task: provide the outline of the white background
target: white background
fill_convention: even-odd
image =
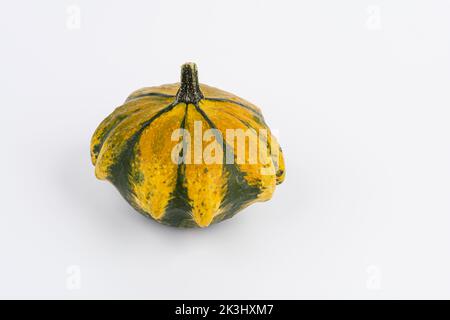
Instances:
[[[450,2],[446,1],[153,1],[29,1],[4,2],[0,11],[1,67],[1,126],[0,285],[0,298],[346,298],[450,298]],[[89,156],[89,140],[98,123],[125,99],[130,92],[141,87],[178,82],[180,65],[188,60],[198,63],[200,81],[232,92],[261,106],[268,124],[279,133],[286,160],[287,177],[270,202],[254,204],[233,219],[203,230],[180,230],[159,225],[134,212],[109,183],[96,180]]]

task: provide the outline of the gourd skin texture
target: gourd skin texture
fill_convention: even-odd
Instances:
[[[232,94],[197,82],[197,70],[195,64],[189,63],[182,66],[182,81],[178,83],[140,89],[134,92],[99,125],[91,140],[91,157],[97,179],[106,179],[113,183],[125,199],[138,211],[164,224],[180,227],[205,227],[232,217],[239,211],[255,202],[270,200],[277,184],[284,180],[285,172],[283,155],[276,139],[270,132],[258,107]],[[225,154],[227,148],[233,149],[234,163],[228,163],[224,160],[217,163],[195,162],[195,148],[191,147],[184,156],[193,160],[189,162],[177,164],[172,158],[172,151],[179,141],[171,141],[172,133],[178,129],[184,129],[191,133],[191,144],[195,144],[192,132],[199,123],[202,128],[202,134],[208,129],[218,129],[222,135],[223,143],[217,148]],[[236,144],[230,146],[225,139],[227,129],[253,129],[257,139],[262,139],[267,152],[259,152],[260,160],[251,164],[248,142],[244,153],[245,159],[236,162],[237,150]],[[268,131],[266,137],[257,134],[260,129]],[[203,141],[203,149],[207,146],[207,142]],[[262,174],[264,169],[271,174]],[[274,155],[271,150],[277,150]]]

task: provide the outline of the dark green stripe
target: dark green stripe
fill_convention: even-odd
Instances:
[[[102,132],[98,133],[99,138],[99,142],[93,146],[93,153],[95,156],[97,158],[104,143],[106,139],[109,135],[113,128],[115,128],[119,123],[123,121],[126,117],[125,115],[119,116],[118,116],[113,120],[111,120],[112,116],[112,114],[103,121],[111,121],[111,123],[103,128]],[[95,131],[94,136],[98,135]]]
[[[132,191],[130,185],[130,180],[135,178],[130,175],[131,163],[135,156],[134,151],[134,147],[143,132],[152,122],[163,114],[173,109],[178,103],[174,102],[162,109],[150,119],[143,123],[141,127],[127,142],[123,150],[114,163],[109,169],[108,179],[112,182],[122,195],[136,210],[148,217],[150,217],[148,213],[145,212],[134,203]]]
[[[148,93],[135,96],[129,96],[125,102],[127,102],[141,98],[145,97],[154,96],[160,97],[171,98],[171,97],[175,98],[175,95],[172,95],[155,92],[151,92],[153,93]]]
[[[214,218],[212,223],[216,223],[234,216],[238,212],[245,207],[245,205],[257,198],[261,190],[259,188],[249,185],[245,179],[245,173],[241,172],[235,164],[227,164],[225,160],[226,156],[224,151],[223,168],[224,174],[228,175],[227,184],[227,191],[220,205],[220,207],[224,212]],[[210,126],[211,128],[218,129],[212,121],[200,107],[196,104],[196,109]],[[222,139],[224,145],[222,149],[226,148],[227,152],[234,150]]]
[[[279,169],[279,160],[278,158],[275,162],[274,160],[274,156],[272,153],[272,145],[269,146],[267,141],[267,137],[262,138],[262,136],[258,134],[258,138],[262,140],[262,141],[268,148],[270,157],[275,168],[277,178],[278,177],[280,177],[283,173],[284,171]],[[238,120],[243,124],[249,128],[253,128],[256,132],[256,129],[246,121],[237,117],[237,116],[231,113],[225,111],[225,113],[226,113]],[[282,153],[281,146],[279,146],[279,152],[278,157],[279,155],[279,158]],[[268,129],[267,131],[267,135],[271,134]]]
[[[136,113],[137,112],[143,110],[141,109],[140,109],[128,115],[120,115],[115,118],[109,125],[104,128],[102,133],[100,135],[100,139],[98,143],[93,147],[93,151],[96,157],[97,157],[104,143],[109,136],[112,131],[123,121],[131,115]]]
[[[101,137],[99,141],[96,145],[93,146],[93,151],[96,157],[97,157],[104,143],[109,136],[112,131],[122,122],[126,119],[135,114],[145,109],[145,107],[141,107],[128,114],[124,114],[116,116],[116,119],[112,120],[110,120],[111,122],[109,125],[105,126],[102,133],[99,136]],[[114,117],[114,111],[113,113],[102,121],[103,124],[103,122],[108,120],[108,118],[112,118],[113,115]],[[126,102],[121,106],[119,108],[124,106],[127,102]]]
[[[185,173],[185,160],[178,165],[177,172],[177,179],[175,188],[171,199],[161,220],[161,223],[173,226],[182,227],[195,227],[197,226],[192,217],[192,208],[189,202],[187,191],[184,185]],[[185,130],[188,110],[188,104],[186,104],[185,114],[181,123],[180,128]],[[182,153],[186,148],[187,142],[183,138],[183,148],[178,155],[184,159],[187,155]],[[188,149],[187,152],[191,152]]]

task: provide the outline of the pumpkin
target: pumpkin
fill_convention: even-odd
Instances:
[[[180,83],[143,88],[132,93],[121,106],[100,123],[91,140],[91,157],[97,179],[109,180],[137,211],[163,224],[180,227],[205,227],[232,217],[240,210],[255,202],[270,200],[277,184],[284,180],[285,173],[284,162],[280,146],[266,124],[260,109],[249,102],[230,93],[199,83],[196,64],[191,63],[182,64]],[[252,139],[258,142],[257,160],[255,163],[255,149],[247,142]],[[227,132],[240,133],[234,134],[235,140],[228,139]]]

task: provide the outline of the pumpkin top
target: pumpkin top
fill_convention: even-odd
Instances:
[[[182,102],[196,104],[204,97],[200,89],[198,78],[198,73],[196,63],[186,63],[182,65],[181,70],[181,80],[180,87],[176,95],[176,101],[180,103]]]

